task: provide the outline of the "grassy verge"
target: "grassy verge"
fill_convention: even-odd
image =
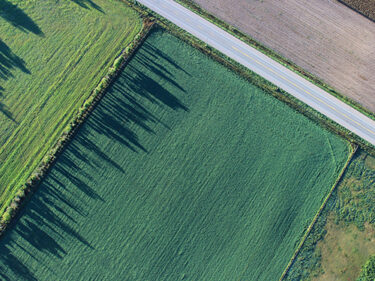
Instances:
[[[327,205],[307,239],[284,280],[355,280],[359,275],[362,266],[371,254],[375,254],[374,240],[375,232],[375,192],[374,188],[375,180],[375,158],[369,155],[364,150],[359,150],[348,167],[337,189],[333,194]]]
[[[106,90],[111,84],[118,74],[125,66],[131,58],[134,53],[146,38],[153,25],[154,24],[147,19],[145,19],[141,30],[134,38],[132,42],[127,45],[121,53],[114,61],[112,65],[108,70],[106,75],[102,78],[90,95],[77,110],[73,118],[64,129],[62,134],[53,146],[44,157],[32,174],[27,180],[27,182],[20,187],[10,201],[5,210],[2,214],[0,224],[0,235],[3,234],[14,216],[16,215],[19,210],[28,200],[42,180],[46,176],[58,157],[62,152],[67,143],[72,139],[80,126],[89,115],[103,96]]]
[[[17,192],[28,179],[71,121],[75,113],[109,69],[114,59],[141,29],[142,21],[135,11],[115,0],[82,1],[55,1],[51,0],[37,1],[3,0],[0,5],[1,10],[0,25],[1,40],[0,45],[0,75],[1,91],[0,116],[0,215],[4,212]]]
[[[284,102],[297,111],[306,116],[323,127],[337,134],[346,139],[350,142],[358,144],[363,149],[375,156],[375,147],[325,116],[305,104],[291,95],[271,83],[262,77],[243,66],[190,34],[146,7],[140,4],[135,5],[131,2],[124,0],[126,2],[140,13],[147,17],[151,17],[155,19],[159,25],[174,35],[187,42],[216,60],[227,67],[231,69],[252,83],[263,89],[265,91],[276,98]]]
[[[190,0],[175,0],[177,2],[218,26],[237,38],[268,56],[298,74],[302,76],[306,79],[322,89],[364,114],[371,119],[375,120],[375,113],[374,113],[367,109],[357,102],[347,97],[336,90],[314,75],[308,72],[276,52],[265,46],[256,40],[245,34],[233,26],[228,24],[202,9],[199,5]]]

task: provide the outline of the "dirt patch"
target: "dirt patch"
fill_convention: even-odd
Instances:
[[[340,281],[351,280],[356,280],[360,273],[361,267],[371,255],[375,253],[375,231],[373,227],[368,224],[365,224],[365,228],[362,232],[354,224],[346,225],[342,223],[338,225],[334,223],[334,219],[330,217],[327,224],[327,233],[325,239],[318,243],[318,248],[321,252],[322,257],[321,262],[324,274],[312,279],[315,281],[332,281],[336,280]]]
[[[369,155],[367,155],[367,157],[365,159],[365,164],[366,168],[370,169],[375,170],[375,158]]]
[[[315,75],[345,95],[356,101],[371,111],[375,112],[375,55],[375,23],[335,0],[281,0],[277,1],[271,0],[238,0],[234,6],[232,0],[194,0],[197,4],[210,13],[236,27],[306,70]]]

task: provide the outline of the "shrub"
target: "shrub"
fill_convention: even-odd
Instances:
[[[125,59],[121,56],[119,57],[114,61],[113,68],[115,69],[119,69],[119,68],[123,62],[124,60]],[[126,49],[127,49],[126,47],[125,51],[126,53]]]
[[[361,274],[357,280],[358,281],[374,281],[375,279],[375,255],[372,255],[362,268]]]
[[[13,210],[12,209],[8,207],[6,211],[4,213],[1,220],[2,223],[5,224],[9,223],[12,217]]]
[[[25,196],[25,192],[22,186],[21,189],[17,191],[16,196],[20,198],[26,197]]]

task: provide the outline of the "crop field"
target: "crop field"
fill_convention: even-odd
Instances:
[[[0,241],[0,277],[6,280],[172,280],[275,280],[279,278],[292,255],[304,231],[317,211],[347,159],[349,148],[345,141],[325,130],[182,41],[159,29],[153,32],[124,70],[64,152],[14,224]]]
[[[10,200],[18,187],[23,184],[59,136],[78,108],[105,74],[115,58],[142,28],[142,21],[135,12],[117,0],[66,0],[62,1],[46,0],[40,1],[2,0],[0,4],[0,169],[0,215],[3,211],[5,203]]]

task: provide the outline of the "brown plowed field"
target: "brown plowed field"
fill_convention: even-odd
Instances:
[[[234,5],[232,0],[194,0],[197,4],[210,13],[227,22],[287,58],[333,87],[343,94],[358,102],[375,113],[375,23],[335,0],[237,0]]]

